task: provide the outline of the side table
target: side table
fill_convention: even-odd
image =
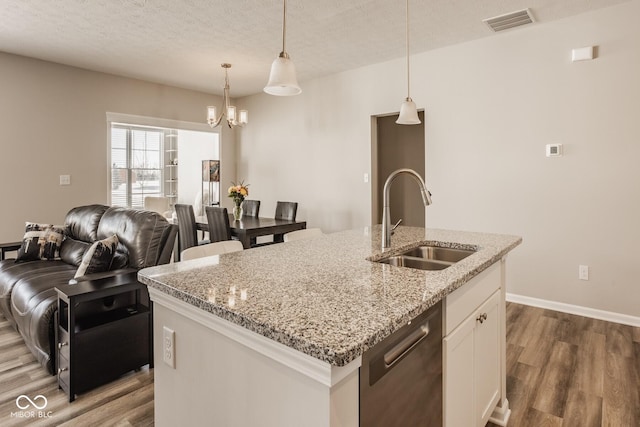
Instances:
[[[146,286],[137,281],[137,272],[55,287],[58,294],[58,306],[56,335],[57,353],[57,369],[58,386],[68,394],[70,403],[80,393],[109,382],[130,371],[138,369],[147,364],[153,367],[152,330],[152,310]]]
[[[4,260],[6,252],[10,252],[19,250],[22,244],[22,242],[10,242],[8,243],[0,243],[0,260]]]

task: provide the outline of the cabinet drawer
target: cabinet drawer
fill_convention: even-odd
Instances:
[[[69,383],[70,371],[69,373],[70,365],[68,359],[63,356],[59,354],[58,363],[58,369],[57,374],[59,387],[60,386],[65,392],[69,393]]]
[[[496,291],[501,287],[501,262],[497,262],[472,279],[467,283],[447,296],[445,300],[445,336],[455,329],[462,321],[474,311]]]
[[[68,332],[61,327],[58,328],[58,333],[57,348],[59,357],[64,357],[69,360],[69,337]]]

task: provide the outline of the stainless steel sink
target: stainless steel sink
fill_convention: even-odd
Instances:
[[[421,246],[408,250],[400,254],[384,258],[377,261],[377,262],[399,267],[404,267],[425,270],[442,270],[456,263],[474,253],[476,250],[468,249],[458,249],[433,246]]]
[[[442,270],[453,264],[451,263],[424,259],[415,257],[401,255],[397,255],[379,260],[378,262],[398,267],[405,267],[423,270]]]
[[[420,258],[422,259],[442,261],[452,263],[460,261],[475,252],[474,250],[457,249],[433,246],[420,246],[403,253],[401,255]]]

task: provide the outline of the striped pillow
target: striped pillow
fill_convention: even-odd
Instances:
[[[94,242],[91,246],[85,253],[78,269],[74,277],[77,278],[88,274],[106,271],[110,270],[111,266],[119,241],[117,236],[114,235],[108,238]]]
[[[25,232],[22,243],[17,256],[16,261],[51,260],[55,260],[60,259],[60,247],[64,238],[65,226],[56,226],[49,224],[26,222]]]

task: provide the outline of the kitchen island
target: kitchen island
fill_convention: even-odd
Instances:
[[[358,425],[358,375],[362,354],[414,318],[497,264],[501,305],[500,354],[504,354],[504,256],[522,241],[515,236],[427,229],[399,226],[392,239],[392,247],[382,254],[380,226],[325,235],[315,239],[298,241],[145,269],[139,273],[139,280],[147,285],[154,304],[155,402],[156,425],[174,425],[188,422],[193,425]],[[425,271],[374,262],[420,244],[475,249],[472,255],[441,271]],[[497,401],[497,421],[508,417],[503,371]],[[445,307],[445,330],[452,331],[453,326]],[[504,372],[504,356],[499,361]]]

